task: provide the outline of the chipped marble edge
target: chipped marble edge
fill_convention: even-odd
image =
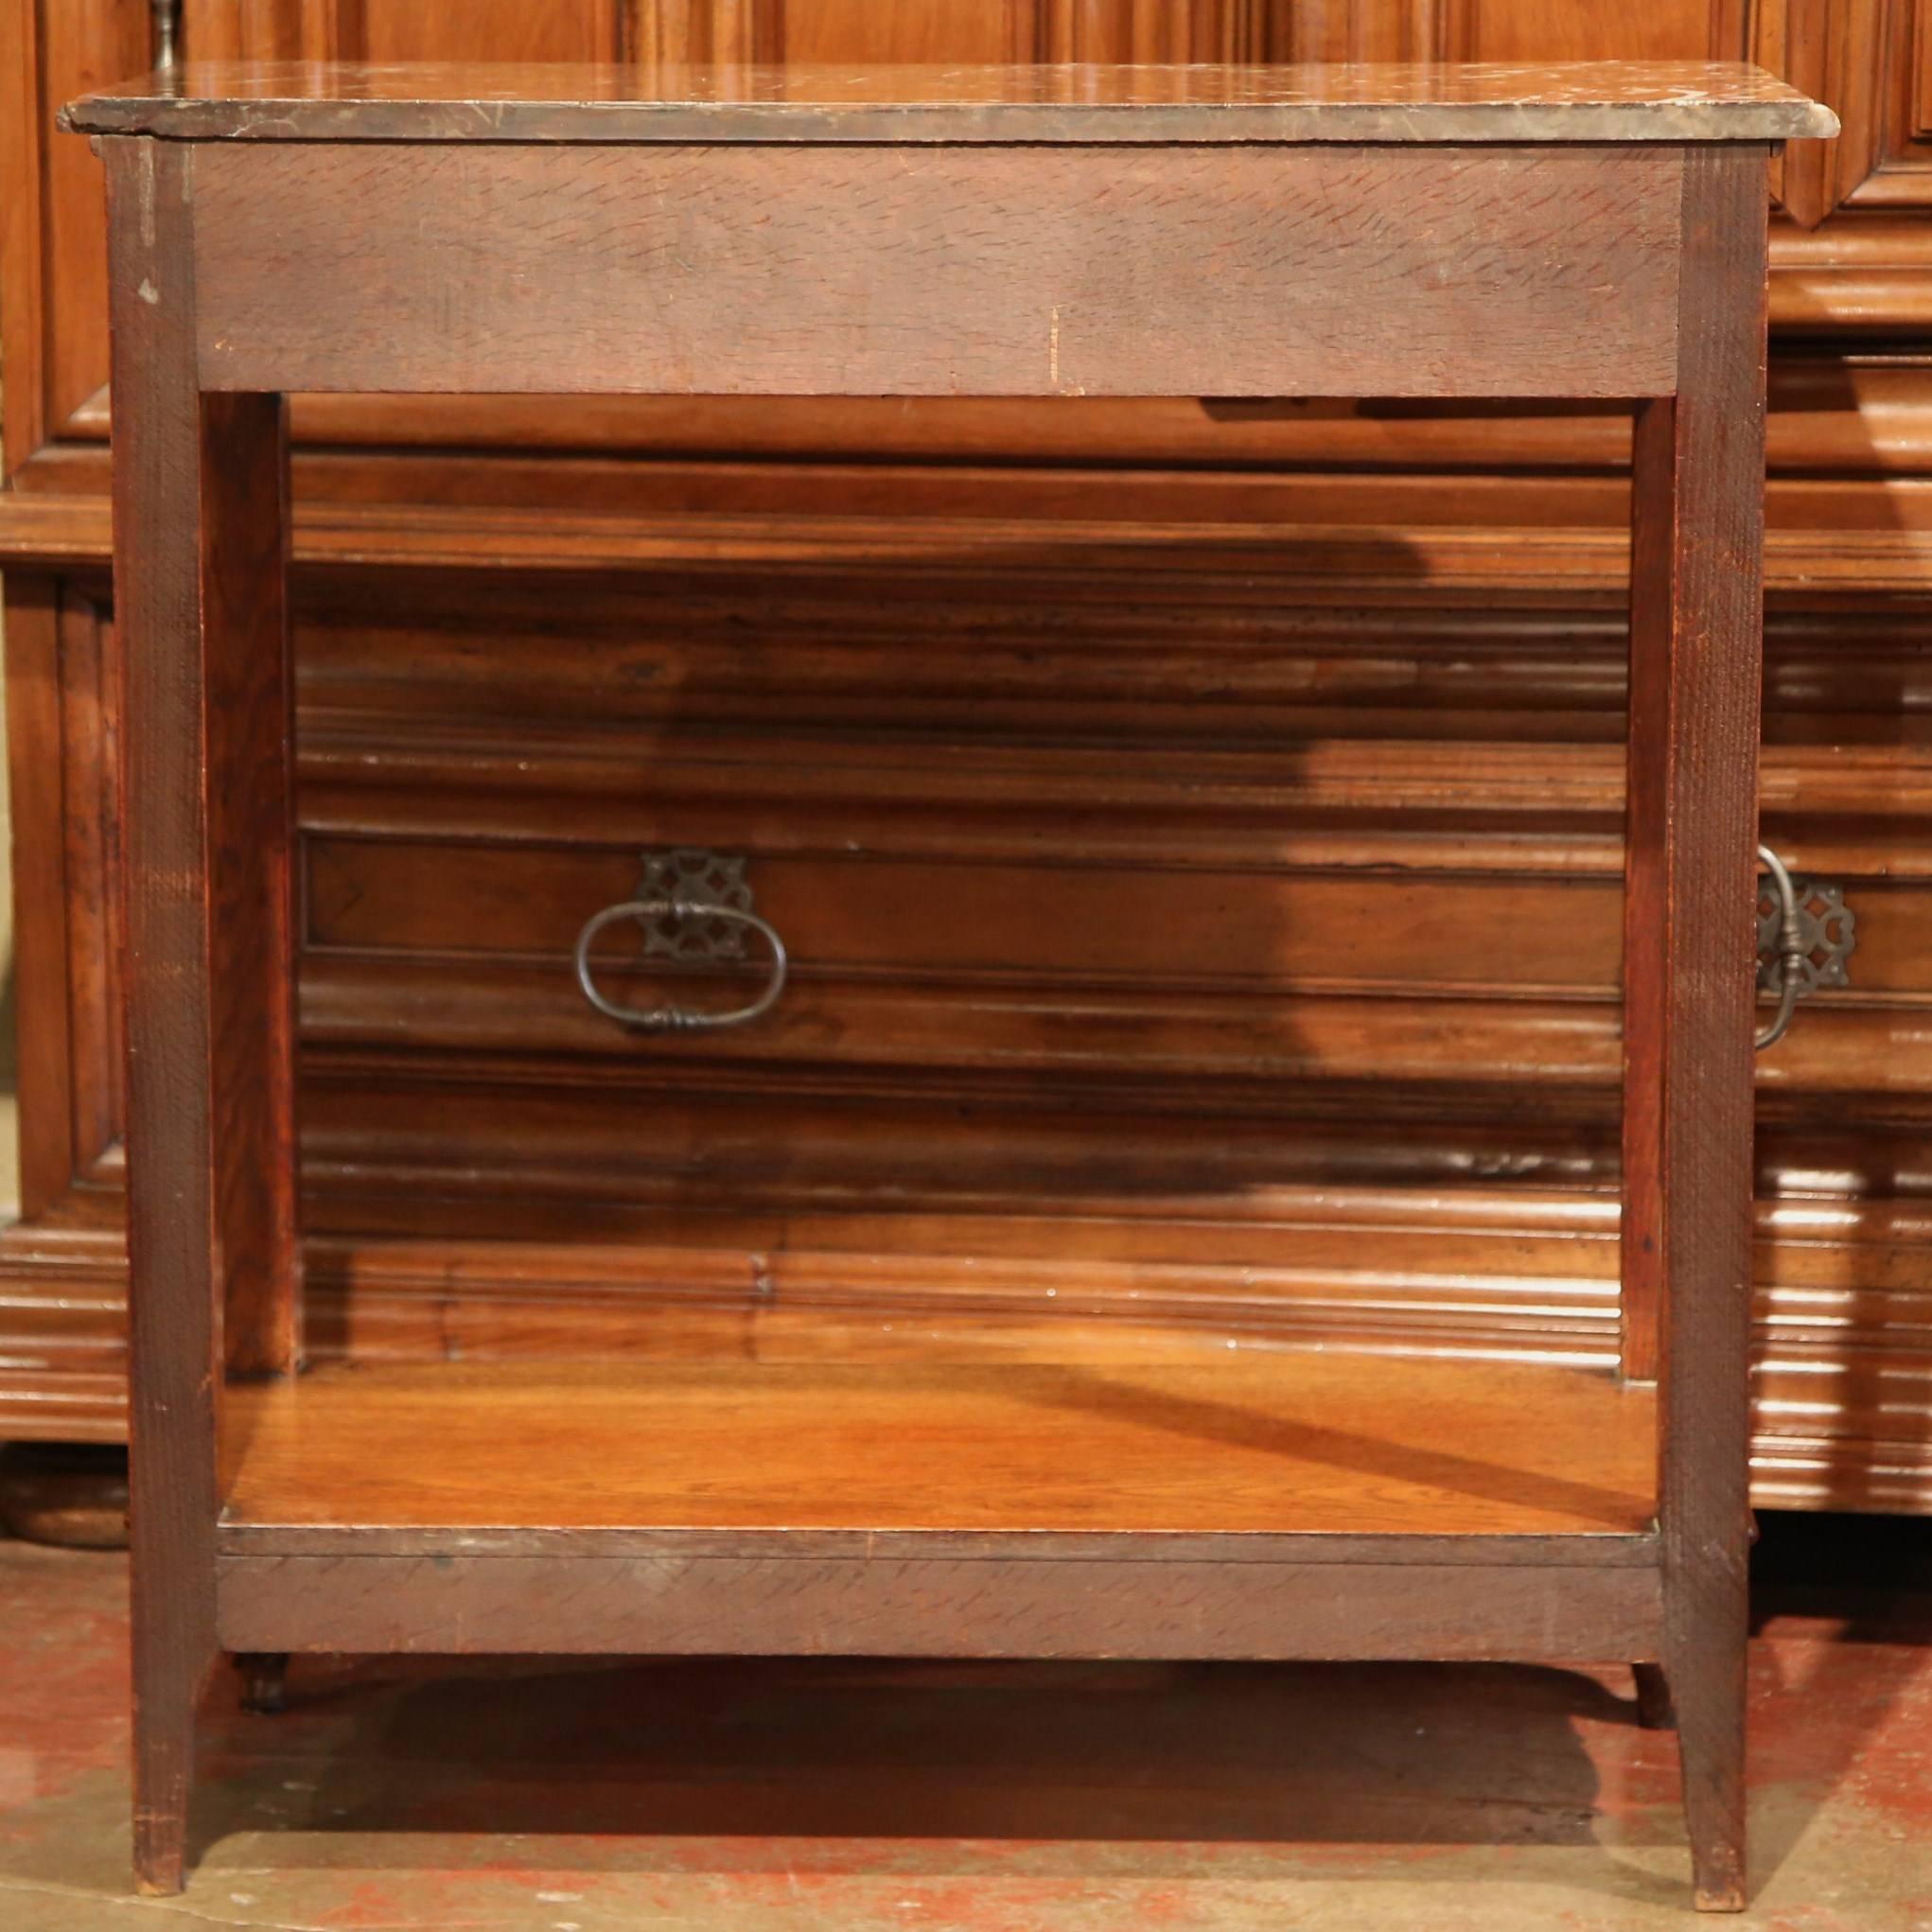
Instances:
[[[1259,143],[1506,144],[1743,142],[1832,137],[1840,130],[1832,109],[1801,97],[1715,102],[1376,102],[1080,104],[1048,103],[852,105],[780,102],[535,101],[531,100],[406,101],[95,96],[61,108],[56,125],[69,132],[202,140],[548,144],[724,141],[786,145],[865,143],[950,145]]]

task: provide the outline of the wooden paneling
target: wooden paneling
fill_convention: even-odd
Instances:
[[[1163,870],[1124,861],[1101,869],[1056,859],[1050,836],[1005,858],[892,857],[896,822],[852,827],[846,841],[759,857],[750,869],[762,914],[776,924],[809,977],[857,984],[879,977],[1072,991],[1096,985],[1287,992],[1551,989],[1607,994],[1616,982],[1618,881],[1305,875],[1291,878],[1222,869],[1175,852]],[[638,883],[636,856],[578,846],[517,850],[430,842],[311,840],[307,850],[310,949],[476,955],[562,962],[589,910],[625,898]],[[600,941],[596,956],[616,973],[641,970],[636,935]],[[713,815],[722,845],[736,852],[750,844],[728,809]],[[1508,936],[1496,949],[1470,946],[1471,930]]]
[[[953,0],[909,0],[885,8],[859,0],[668,0],[640,8],[644,34],[665,48],[749,48],[754,59],[805,63],[859,60],[917,64],[1094,61],[1156,62],[1252,59],[1259,10],[1255,0],[987,0],[965,7]]]
[[[23,293],[38,292],[41,316],[38,330],[41,434],[54,434],[107,381],[106,244],[103,172],[86,142],[53,139],[50,115],[62,99],[146,67],[149,45],[145,9],[119,0],[75,0],[75,4],[19,6],[18,0],[14,33],[37,57],[40,72],[36,97],[21,102],[26,115],[15,139],[32,143],[36,152],[18,151],[22,199],[9,199],[8,227],[19,220],[27,236],[38,230],[38,272]],[[19,258],[24,243],[12,250],[22,274],[32,273]],[[14,376],[8,370],[9,415]],[[36,367],[29,360],[24,372],[31,382]]]
[[[453,57],[452,39],[480,57],[509,61],[613,61],[621,57],[624,0],[465,0],[458,15],[426,7],[384,4],[384,0],[336,0],[332,58],[387,63]]]
[[[849,0],[782,0],[772,8],[778,58],[803,63],[852,60],[949,63],[1024,61],[1035,57],[1042,22],[1036,0],[994,0],[987,6],[965,8],[947,0],[911,0],[887,8],[852,6]]]
[[[396,62],[448,58],[541,61],[616,61],[630,52],[633,0],[463,0],[458,8],[397,4],[397,0],[184,0],[183,32],[184,51],[196,60],[311,59]]]
[[[309,1344],[320,1361],[679,1349],[864,1359],[943,1347],[1024,1351],[1063,1308],[1168,1318],[1199,1336],[1606,1362],[1615,1347],[1615,1015],[1627,415],[1502,405],[1474,416],[1391,404],[611,401],[296,400],[305,943]],[[550,0],[479,8],[375,0],[188,0],[186,42],[200,56],[1126,59],[1204,58],[1730,56],[1746,44],[1847,116],[1835,156],[1784,185],[1774,255],[1765,828],[1787,858],[1846,883],[1861,924],[1851,991],[1818,999],[1759,1069],[1757,1489],[1769,1502],[1932,1507],[1932,233],[1923,214],[1923,7],[1906,0],[1687,1],[1619,12],[1566,0],[1236,0],[1186,7],[1073,0],[880,7],[845,0]],[[57,98],[146,63],[143,0],[0,0],[0,160],[9,622],[30,1219],[0,1238],[0,1433],[115,1435],[123,1422],[117,987],[99,180],[85,143],[50,134]],[[572,988],[566,952],[581,920],[634,885],[639,852],[676,840],[735,850],[801,957],[785,1045],[663,1053],[596,1021]],[[1292,1080],[1255,1080],[1261,1039]]]
[[[56,1010],[61,1006],[69,951],[62,789],[62,707],[59,678],[61,657],[58,610],[52,586],[42,584],[35,594],[9,599],[5,631],[10,768],[17,773],[9,804],[21,833],[12,854],[11,879],[23,941],[11,968],[16,1007],[29,1014]],[[41,1215],[66,1190],[75,1163],[68,1124],[75,1088],[69,1033],[64,1027],[20,1027],[15,1065],[16,1093],[35,1131],[22,1141],[18,1183],[21,1214],[30,1220]]]
[[[75,1181],[113,1156],[119,1137],[121,1034],[117,922],[113,909],[118,888],[115,734],[117,661],[114,627],[105,622],[101,598],[70,584],[43,579],[10,585],[6,616],[8,711],[12,779],[15,999],[20,1012],[18,1090],[23,1115],[33,1128],[22,1140],[21,1211],[30,1221],[54,1209]]]
[[[45,433],[44,237],[39,213],[43,203],[47,159],[39,132],[42,105],[38,8],[0,5],[0,126],[13,136],[0,149],[0,194],[5,196],[9,217],[0,227],[0,381],[7,385],[0,403],[0,483],[40,447]]]
[[[1414,1347],[1607,1347],[1613,963],[1580,918],[1566,955],[1556,908],[1614,905],[1621,641],[1613,612],[1568,606],[1471,612],[1449,583],[1385,576],[1376,610],[1327,608],[1332,545],[1293,545],[1207,597],[1201,557],[1146,534],[1061,532],[1026,518],[1036,553],[1020,578],[993,549],[980,572],[922,553],[892,566],[665,562],[642,576],[587,578],[595,602],[512,573],[491,587],[341,570],[315,583],[302,624],[312,1054],[311,1181],[364,1227],[535,1234],[529,1203],[559,1202],[564,1226],[629,1243],[600,1299],[582,1298],[590,1258],[465,1263],[474,1301],[407,1288],[393,1257],[323,1265],[316,1346],[440,1350],[452,1322],[468,1350],[619,1343],[638,1280],[706,1283],[720,1305],[765,1315],[872,1345],[817,1301],[799,1256],[819,1249],[827,1284],[861,1251],[888,1256],[879,1289],[928,1321],[949,1283],[995,1308],[1048,1285],[1092,1308],[1159,1292],[1203,1320]],[[958,982],[929,988],[925,1040],[890,1081],[875,1052],[808,1038],[799,1073],[750,1066],[694,1113],[685,1074],[582,1013],[562,956],[576,919],[629,887],[637,850],[724,831],[749,852],[761,893],[787,892],[810,933],[870,941],[854,996],[937,957],[921,917],[893,926],[858,888],[869,873],[915,883],[939,932],[980,943],[945,897],[960,880],[1034,948],[1057,1027],[1092,1025],[1094,950],[1133,900],[1220,913],[1265,972],[1300,960],[1291,1018],[1308,1078],[1289,1090],[1166,1083],[1145,1030],[1113,1045],[1140,1074],[1138,1128],[1106,1102],[1104,1166],[1076,1081],[933,1080]],[[1925,1329],[1907,1290],[1923,1238],[1885,1203],[1924,1186],[1901,1117],[1927,1110],[1912,1038],[1925,995],[1922,755],[1904,743],[1843,748],[1861,730],[1896,738],[1924,675],[1921,624],[1909,610],[1834,615],[1802,605],[1773,614],[1772,828],[1800,864],[1845,869],[1870,928],[1874,977],[1812,1012],[1763,1070],[1767,1103],[1792,1122],[1765,1152],[1761,1320],[1783,1351],[1783,1389],[1817,1388],[1801,1361],[1855,1362],[1843,1338]],[[1552,978],[1590,1046],[1582,1098],[1537,1093],[1506,1142],[1480,1118],[1445,1118],[1441,1086],[1371,1087],[1361,1076],[1415,1026],[1388,996],[1466,974],[1492,995],[1439,1012],[1435,1050],[1522,1079],[1546,1057]],[[1789,1491],[1838,1483],[1860,1436],[1902,1455],[1879,1383],[1848,1365],[1820,1415],[1780,1398],[1778,1438],[1825,1443],[1822,1478],[1790,1456]],[[1146,999],[1172,1018],[1240,976],[1172,918],[1132,932]],[[1050,896],[1058,880],[1119,909],[1110,929],[1063,932],[1001,910],[998,888]],[[18,1330],[17,1360],[111,1361],[49,1312]],[[1191,801],[1159,872],[1113,870],[1185,792]],[[1491,1232],[1458,1249],[1442,1234],[1492,1175]],[[1895,1136],[1841,1141],[1847,1097]],[[1417,942],[1406,960],[1380,928],[1392,904]],[[605,1100],[585,1054],[626,1069]],[[1548,974],[1510,992],[1541,945]],[[1371,1092],[1387,1124],[1361,1137]]]
[[[448,59],[541,61],[639,59],[647,63],[742,60],[807,63],[862,61],[918,63],[1234,61],[1256,57],[1265,14],[1255,0],[895,0],[887,7],[862,0],[465,0],[461,7],[424,7],[385,0],[187,0],[185,41],[195,58],[306,58],[376,61]]]
[[[1787,157],[1776,174],[1783,204],[1798,221],[1813,227],[1840,208],[1913,209],[1932,204],[1932,155],[1922,132],[1922,52],[1925,34],[1923,0],[1765,0],[1753,19],[1755,56],[1800,83],[1806,76],[1842,104],[1843,132],[1839,139]]]
[[[1616,11],[1557,0],[1308,0],[1306,5],[1259,0],[1265,58],[1285,61],[1485,61],[1536,63],[1560,60],[1735,58],[1737,0],[1682,0],[1682,4]]]
[[[1562,0],[1432,0],[1440,58],[1530,63],[1553,60],[1612,59],[1695,60],[1725,57],[1721,19],[1727,9],[1720,0],[1681,0],[1676,5],[1637,7],[1626,10],[1576,7]]]

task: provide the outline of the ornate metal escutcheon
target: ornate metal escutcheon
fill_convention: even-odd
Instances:
[[[1776,1044],[1789,1028],[1798,1003],[1821,988],[1843,988],[1850,984],[1846,962],[1856,948],[1856,920],[1837,883],[1793,876],[1769,847],[1759,847],[1759,860],[1767,876],[1758,892],[1758,991],[1777,997],[1775,1018],[1756,1036],[1759,1050]]]
[[[577,981],[585,997],[597,1011],[632,1030],[653,1032],[716,1030],[748,1025],[768,1013],[784,990],[789,963],[785,945],[774,928],[753,911],[753,892],[745,878],[745,860],[690,847],[645,854],[643,872],[635,897],[604,908],[584,924],[573,954]],[[626,1007],[607,997],[597,985],[590,959],[591,946],[606,929],[629,921],[641,928],[644,957],[691,964],[733,963],[747,957],[746,935],[757,934],[770,954],[771,964],[766,983],[758,999],[743,1007],[713,1012],[670,1005],[647,1009]]]

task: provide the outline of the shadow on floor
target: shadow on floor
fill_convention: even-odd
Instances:
[[[639,1863],[657,1863],[663,1839],[732,1840],[738,1859],[847,1863],[882,1840],[1064,1842],[1069,1871],[1084,1868],[1098,1844],[1134,1846],[1135,1869],[1198,1870],[1201,1846],[1332,1853],[1337,1848],[1598,1843],[1602,1815],[1630,1795],[1605,1789],[1584,1732],[1635,1726],[1634,1705],[1589,1675],[1522,1666],[1012,1664],[774,1660],[579,1662],[295,1660],[290,1711],[272,1719],[226,1712],[212,1723],[197,1824],[203,1851],[228,1834],[274,1828],[365,1834],[360,1861],[385,1862],[376,1839],[448,1833],[636,1839]],[[1645,1735],[1642,1752],[1674,1800],[1673,1742]],[[1648,1883],[1606,1862],[1604,1884]],[[1666,1808],[1660,1833],[1680,1829]]]

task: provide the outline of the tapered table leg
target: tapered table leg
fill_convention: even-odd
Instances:
[[[296,1357],[292,982],[289,898],[290,734],[285,597],[287,454],[284,403],[273,395],[199,394],[188,184],[195,150],[167,141],[104,141],[113,184],[115,603],[122,641],[131,1301],[131,1544],[133,1584],[135,1864],[143,1889],[172,1892],[183,1886],[195,1712],[216,1657],[214,1529],[219,1503],[218,1412],[225,1371],[284,1372]]]
[[[1762,607],[1765,358],[1765,181],[1762,149],[1687,149],[1677,395],[1642,404],[1636,424],[1625,982],[1626,1065],[1625,1276],[1642,1352],[1646,1293],[1653,1291],[1662,1423],[1660,1518],[1665,1551],[1665,1667],[1677,1712],[1698,1906],[1735,1910],[1745,1904],[1744,1731],[1748,1519],[1747,1488],[1756,810]]]

